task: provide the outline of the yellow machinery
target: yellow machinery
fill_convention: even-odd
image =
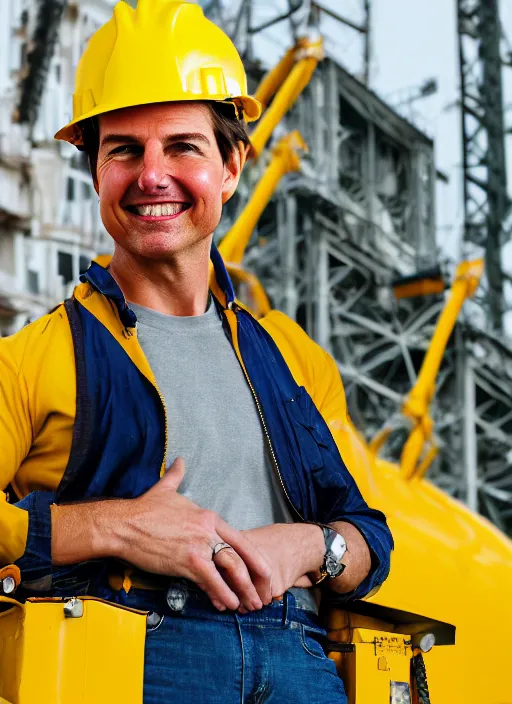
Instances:
[[[492,524],[430,483],[424,476],[438,451],[428,407],[435,393],[435,381],[444,352],[465,299],[474,294],[483,271],[483,260],[462,263],[457,269],[454,281],[415,385],[404,400],[401,412],[411,428],[398,465],[385,461],[379,455],[393,428],[385,428],[368,444],[350,423],[345,429],[346,449],[342,454],[368,504],[386,513],[395,541],[390,577],[377,593],[346,609],[330,608],[328,616],[331,655],[344,679],[350,704],[400,704],[429,702],[421,686],[421,654],[423,650],[432,704],[512,704],[512,677],[508,665],[512,648],[509,641],[512,630],[512,543]],[[281,140],[274,148],[270,162],[245,209],[219,247],[240,294],[257,318],[269,313],[270,303],[258,279],[242,267],[243,255],[257,221],[283,174],[300,168],[298,151],[307,149],[296,132]],[[261,83],[257,96],[266,105],[272,92],[282,83],[284,74],[289,74],[254,133],[253,157],[259,155],[273,127],[285,112],[286,95],[293,103],[315,69],[291,51]],[[410,674],[413,662],[419,677]],[[316,61],[322,47],[316,45]]]
[[[392,430],[388,427],[367,444],[350,423],[341,429],[345,436],[343,457],[368,503],[386,513],[395,541],[390,577],[377,593],[344,608],[330,607],[327,614],[331,655],[344,679],[350,704],[512,704],[512,678],[509,672],[510,636],[512,629],[512,545],[493,525],[435,487],[424,477],[437,451],[429,408],[435,389],[435,378],[450,335],[465,299],[474,293],[483,270],[483,261],[465,262],[459,267],[416,384],[403,403],[403,413],[411,428],[399,465],[384,461],[379,455]],[[23,606],[3,595],[0,600],[13,608],[0,614],[0,704],[86,704],[141,704],[145,615],[89,598],[30,600]],[[269,311],[270,303],[257,277],[243,269],[242,258],[255,224],[283,174],[300,167],[299,152],[306,148],[299,133],[293,133],[276,144],[269,164],[239,220],[219,247],[244,300],[259,318]],[[266,105],[280,86],[269,109],[252,135],[252,157],[260,155],[274,127],[305,87],[322,55],[321,43],[303,39],[262,82],[256,96]],[[20,575],[0,570],[0,585],[11,592]],[[422,674],[422,650],[428,676],[430,701],[425,692]]]
[[[352,426],[345,427],[346,447],[344,459],[368,503],[386,513],[395,541],[390,577],[376,594],[347,609],[331,608],[328,616],[332,653],[346,684],[350,704],[377,704],[381,702],[408,702],[401,688],[415,679],[410,676],[411,659],[416,649],[430,650],[425,657],[431,704],[510,704],[512,700],[512,677],[507,669],[510,653],[509,634],[512,628],[512,544],[497,528],[425,479],[425,474],[437,451],[428,407],[435,391],[435,378],[447,343],[464,300],[474,292],[483,271],[483,260],[460,264],[450,294],[440,318],[416,384],[404,401],[402,412],[412,426],[398,466],[383,460],[378,455],[392,429],[384,429],[368,445]],[[241,270],[240,280],[251,283],[250,300],[266,301],[260,282],[237,265],[229,268],[234,279]]]

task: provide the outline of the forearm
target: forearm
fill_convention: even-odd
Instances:
[[[101,500],[72,504],[58,505],[54,504],[51,508],[52,530],[52,564],[56,566],[69,565],[89,560],[113,557],[121,557],[121,551],[120,529],[125,519],[128,500]]]

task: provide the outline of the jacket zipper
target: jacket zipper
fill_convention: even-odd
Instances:
[[[241,352],[239,358],[236,350],[234,350],[250,389],[254,399],[263,429],[270,451],[273,463],[282,489],[287,501],[290,506],[300,519],[300,520],[304,522],[304,518],[294,505],[289,496],[283,481],[280,470],[264,417],[259,400],[245,367],[241,362]],[[236,320],[236,311],[240,308],[233,302],[230,309],[235,315]],[[233,346],[233,341],[231,338],[231,342]]]
[[[164,398],[155,380],[154,388],[155,388],[159,396],[164,414],[164,446],[163,467],[164,474],[167,468],[166,464],[167,464],[168,437],[168,424],[167,413]]]

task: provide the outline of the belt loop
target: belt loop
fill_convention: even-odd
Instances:
[[[282,624],[282,628],[285,629],[288,627],[288,613],[289,599],[290,595],[288,591],[284,593],[283,598],[283,607]]]

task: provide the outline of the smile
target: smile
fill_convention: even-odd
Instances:
[[[129,205],[124,208],[129,212],[140,217],[161,218],[165,218],[174,217],[180,214],[189,208],[190,208],[190,204],[185,202],[167,202],[165,203],[151,204]]]

